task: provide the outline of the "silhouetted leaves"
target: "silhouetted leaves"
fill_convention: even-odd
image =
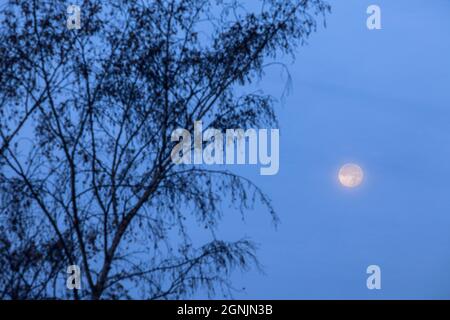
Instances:
[[[202,120],[205,126],[220,129],[276,126],[273,98],[263,93],[246,93],[243,86],[263,76],[264,64],[283,54],[293,54],[297,46],[303,44],[316,25],[315,16],[330,9],[322,0],[276,0],[254,1],[244,10],[246,4],[240,1],[178,0],[131,1],[119,0],[86,0],[81,3],[81,30],[66,29],[66,2],[53,0],[25,1],[9,0],[0,13],[0,254],[0,298],[21,299],[59,298],[139,298],[166,299],[190,296],[200,289],[227,294],[230,290],[229,275],[234,268],[246,269],[257,264],[255,246],[247,239],[226,243],[215,238],[214,233],[224,212],[221,204],[226,203],[243,213],[257,203],[263,203],[277,221],[269,198],[252,182],[231,172],[173,165],[170,160],[172,130],[180,127],[192,130],[194,121]],[[80,265],[83,277],[82,292],[70,292],[65,287],[65,269],[72,264]],[[213,240],[201,246],[195,245],[190,237],[194,223]]]

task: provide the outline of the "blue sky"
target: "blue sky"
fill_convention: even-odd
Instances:
[[[276,107],[280,125],[280,172],[274,176],[259,176],[259,167],[243,168],[242,173],[258,184],[271,198],[281,220],[277,229],[273,227],[269,214],[260,207],[249,213],[243,222],[239,213],[228,211],[216,234],[229,241],[248,236],[260,245],[258,255],[264,267],[264,274],[253,270],[245,273],[235,272],[232,280],[237,289],[246,288],[235,293],[234,298],[254,299],[450,299],[450,18],[450,0],[329,0],[333,13],[327,17],[327,28],[320,28],[311,38],[308,45],[299,49],[294,62],[289,57],[281,61],[288,65],[292,79],[290,94]],[[338,184],[337,175],[340,166],[349,162],[358,163],[364,170],[365,180],[358,189],[345,189]],[[279,98],[282,94],[286,78],[278,67],[269,69],[259,88]],[[382,12],[382,30],[369,31],[366,26],[366,8],[372,4],[380,5]],[[382,290],[368,290],[366,286],[366,267],[373,264],[380,265],[382,274]],[[201,228],[194,235],[199,244],[208,236]]]
[[[280,172],[275,176],[258,176],[258,169],[245,173],[267,192],[273,200],[282,222],[276,229],[271,226],[270,217],[261,208],[251,212],[243,223],[238,214],[229,213],[220,229],[220,235],[231,240],[247,235],[260,244],[259,256],[265,268],[265,275],[254,271],[233,276],[235,287],[246,289],[235,294],[235,298],[288,299],[385,299],[450,298],[450,129],[450,19],[450,1],[444,0],[344,0],[331,2],[333,9],[325,29],[321,28],[309,41],[309,45],[300,49],[294,62],[287,60],[293,81],[291,93],[278,108],[281,135],[280,158]],[[347,162],[357,162],[365,171],[365,180],[361,188],[345,189],[338,184],[337,175],[340,166]],[[283,79],[279,69],[273,68],[259,87],[279,97],[283,90]],[[382,30],[369,31],[366,26],[366,8],[372,4],[380,5],[382,12]],[[366,267],[372,264],[380,265],[382,274],[382,290],[368,290],[366,286]]]

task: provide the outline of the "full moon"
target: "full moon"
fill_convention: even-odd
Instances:
[[[364,174],[363,175],[363,171],[360,166],[359,166],[355,164],[344,164],[339,171],[339,180],[342,185],[349,188],[353,188],[358,186],[362,183]]]

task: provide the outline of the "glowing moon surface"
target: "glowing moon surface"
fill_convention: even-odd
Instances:
[[[339,171],[339,180],[342,185],[349,188],[353,188],[358,186],[362,183],[364,175],[362,170],[361,167],[355,164],[344,164]]]

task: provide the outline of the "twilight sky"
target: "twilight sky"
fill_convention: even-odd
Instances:
[[[253,271],[233,276],[235,287],[246,289],[235,294],[235,298],[254,299],[303,299],[316,298],[333,299],[450,298],[450,18],[450,0],[330,0],[333,10],[327,21],[327,29],[321,28],[310,40],[308,46],[300,48],[295,61],[286,58],[293,80],[290,94],[277,109],[280,121],[280,170],[277,176],[259,176],[256,166],[241,172],[253,179],[273,200],[282,223],[276,229],[272,227],[269,215],[259,208],[249,214],[243,223],[238,213],[229,212],[218,232],[224,239],[234,240],[246,235],[260,244],[259,256],[264,267],[265,274]],[[347,162],[356,162],[364,169],[365,180],[360,188],[346,190],[338,184],[337,175],[340,166]],[[284,79],[279,69],[273,67],[259,87],[279,97],[283,90]],[[382,30],[369,31],[366,27],[366,8],[372,4],[380,5],[382,12]],[[372,264],[380,265],[382,274],[382,290],[368,290],[366,286],[366,267]]]

